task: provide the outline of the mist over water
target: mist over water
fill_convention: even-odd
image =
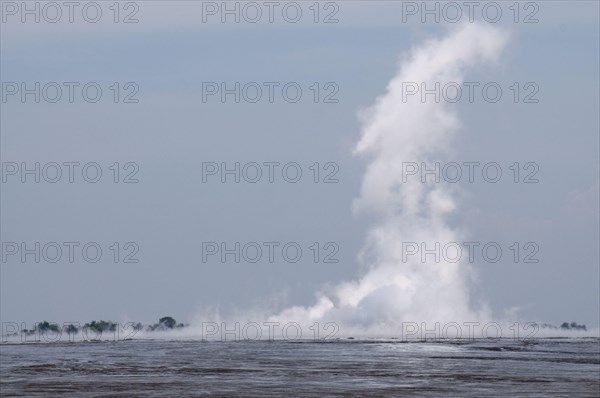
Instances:
[[[337,322],[343,330],[374,335],[397,329],[402,322],[440,322],[485,321],[492,318],[485,305],[469,303],[473,271],[466,261],[422,262],[420,256],[402,257],[402,242],[425,242],[428,248],[433,248],[436,242],[458,242],[464,239],[464,232],[451,227],[447,222],[448,216],[458,207],[451,188],[431,181],[423,184],[417,177],[403,181],[402,162],[424,162],[431,164],[452,154],[454,137],[461,129],[461,121],[452,105],[443,101],[435,102],[432,94],[425,102],[417,95],[406,98],[403,83],[412,82],[432,89],[438,81],[442,86],[449,82],[462,84],[468,72],[476,68],[491,67],[500,57],[509,37],[508,33],[496,27],[478,24],[470,24],[456,28],[440,39],[429,40],[413,50],[401,63],[395,77],[389,82],[386,92],[368,109],[360,115],[362,126],[361,138],[354,148],[355,154],[368,160],[359,196],[354,202],[354,213],[373,216],[376,222],[369,232],[360,257],[367,271],[357,280],[342,283],[318,294],[316,303],[309,307],[291,307],[268,319],[272,321],[308,323],[316,322]]]

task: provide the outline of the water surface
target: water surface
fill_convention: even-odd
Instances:
[[[150,340],[8,344],[1,344],[0,383],[2,396],[85,397],[119,396],[124,397],[235,396],[333,396],[481,397],[498,396],[531,397],[600,397],[600,340],[596,338],[546,338],[526,341],[512,340],[494,340],[403,342],[398,340],[349,340],[292,342],[288,341],[178,341]]]

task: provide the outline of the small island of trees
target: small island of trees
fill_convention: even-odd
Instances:
[[[185,328],[188,324],[178,323],[172,316],[164,316],[159,319],[157,323],[146,325],[139,322],[136,323],[130,322],[120,325],[115,322],[102,320],[87,322],[82,326],[77,323],[66,323],[62,325],[46,321],[39,322],[31,329],[23,329],[20,331],[23,336],[31,336],[35,335],[44,336],[59,336],[64,332],[70,337],[82,332],[85,340],[96,340],[101,338],[103,334],[115,333],[119,332],[123,334],[129,331],[137,332],[141,331],[154,332],[166,331]],[[18,332],[6,333],[5,336],[17,336]]]

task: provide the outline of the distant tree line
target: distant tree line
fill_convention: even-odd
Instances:
[[[578,324],[575,322],[567,323],[569,322],[564,322],[560,327],[561,329],[566,330],[581,330],[586,331],[587,329],[586,325],[582,324]]]
[[[81,327],[74,324],[66,324],[61,327],[59,324],[45,321],[35,324],[34,328],[21,330],[22,333],[27,335],[53,333],[59,333],[64,332],[70,335],[77,334],[80,330],[91,331],[99,338],[105,332],[115,332],[120,324],[110,321],[99,320],[86,323]],[[180,329],[189,325],[178,322],[172,317],[166,316],[159,319],[157,323],[146,325],[138,322],[132,325],[134,331],[165,331],[175,329]]]
[[[552,329],[556,330],[559,329],[564,330],[568,330],[587,331],[587,328],[585,324],[579,324],[576,322],[564,322],[558,327],[554,325],[548,324],[546,323],[539,325],[542,329]]]

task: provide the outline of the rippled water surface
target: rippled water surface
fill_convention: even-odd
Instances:
[[[2,396],[66,396],[89,397],[104,396],[171,397],[188,396],[369,396],[446,397],[529,396],[600,397],[600,340],[594,338],[564,339],[507,340],[495,341],[458,341],[419,342],[341,340],[325,342],[245,341],[223,342],[139,340],[108,342],[2,344],[1,349],[0,377]]]

